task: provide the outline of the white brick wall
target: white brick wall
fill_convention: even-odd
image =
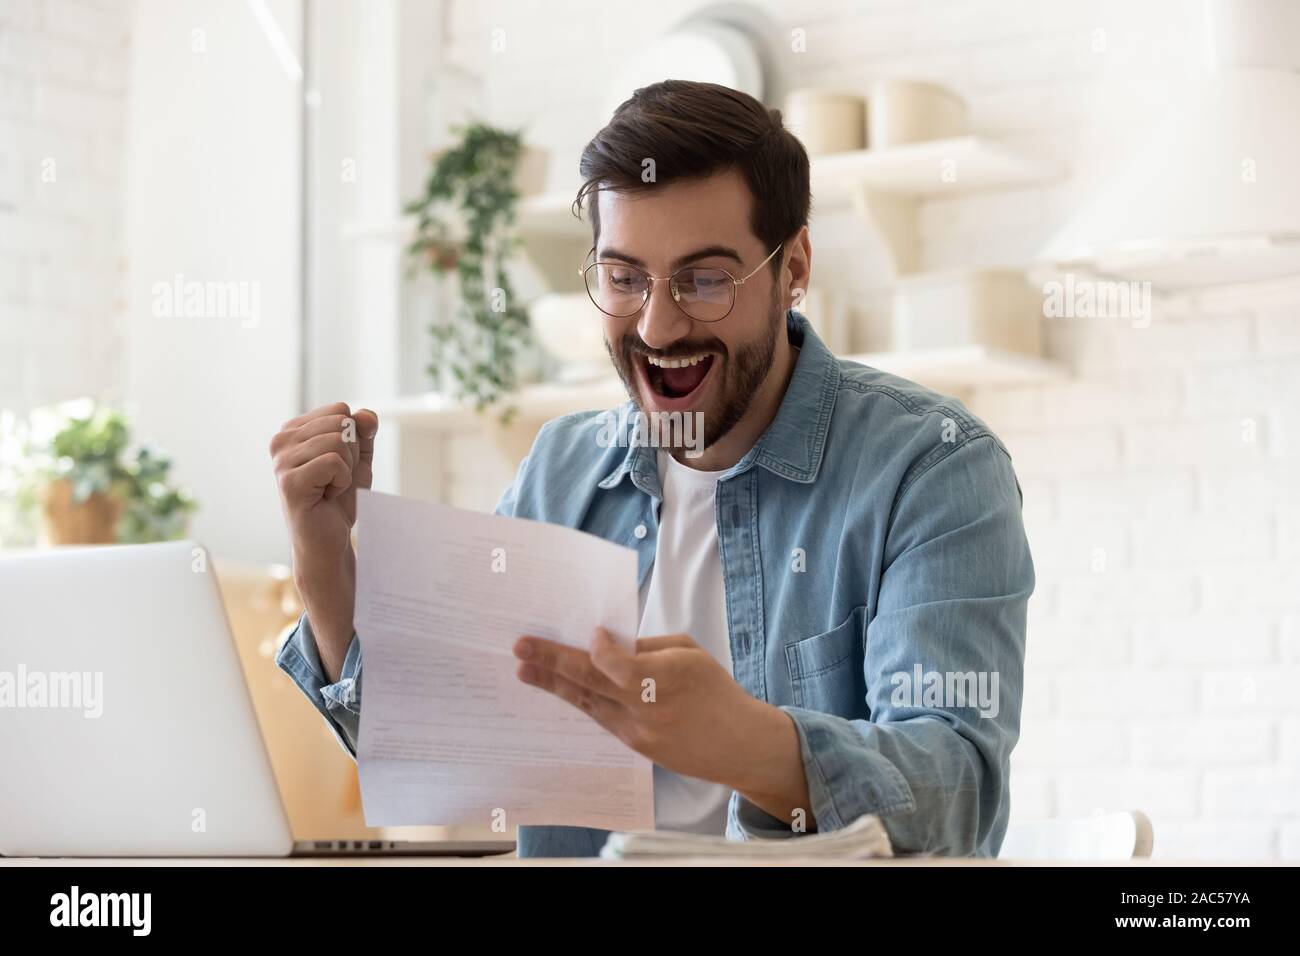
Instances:
[[[1296,504],[1300,473],[1300,297],[1262,306],[1191,310],[1156,301],[1150,328],[1097,320],[1053,320],[1046,329],[1049,352],[1072,370],[1070,379],[1051,386],[977,392],[969,402],[999,430],[1013,453],[1024,489],[1026,522],[1038,563],[1039,587],[1031,606],[1023,743],[1014,756],[1013,815],[1087,815],[1098,808],[1142,807],[1154,818],[1158,857],[1300,857],[1300,511]],[[1074,175],[1061,185],[927,203],[918,222],[926,268],[986,265],[1021,267],[1141,134],[1202,53],[1198,3],[1071,0],[964,0],[773,3],[761,3],[780,94],[794,86],[816,82],[863,87],[874,77],[915,77],[947,83],[968,99],[976,128],[1062,158]],[[458,4],[455,25],[460,60],[483,69],[492,120],[525,126],[567,163],[551,171],[555,186],[575,181],[577,152],[603,120],[598,104],[625,51],[558,19],[556,4]],[[838,220],[813,234],[822,271],[844,260],[837,248],[855,249],[854,270],[840,283],[878,304],[881,271],[856,252],[863,240]],[[639,2],[602,3],[601,23],[665,29],[700,4],[662,3],[648,23]],[[807,29],[808,53],[789,53],[789,30]],[[506,29],[507,51],[488,54],[488,30]],[[1092,52],[1095,30],[1104,31],[1106,51]]]
[[[1024,747],[1014,757],[1013,796],[1019,797],[1021,767],[1033,771],[1027,808],[1041,809],[1041,777],[1055,781],[1053,813],[1088,813],[1088,806],[1141,806],[1154,818],[1157,855],[1169,857],[1295,857],[1300,851],[1300,730],[1297,725],[1300,582],[1296,491],[1300,482],[1294,447],[1284,444],[1300,379],[1300,304],[1219,315],[1176,314],[1158,309],[1151,329],[1077,327],[1049,336],[1054,355],[1073,367],[1077,377],[1056,386],[974,395],[971,405],[1004,433],[1018,466],[1032,473],[1032,493],[1051,502],[1048,510],[1026,508],[1026,522],[1049,603],[1032,614],[1027,680],[1054,702],[1049,749],[1032,745],[1042,734],[1027,717]],[[1073,650],[1081,632],[1094,628],[1103,652],[1083,662]],[[1097,546],[1106,547],[1106,571],[1077,574]],[[1125,726],[1124,746],[1098,752],[1098,740],[1114,740],[1116,720]],[[1119,634],[1130,643],[1131,659],[1122,658]]]
[[[1036,551],[1049,557],[1121,532],[1128,547],[1122,562],[1090,578],[1063,578],[1053,567],[1039,566],[1043,578],[1061,589],[1057,608],[1036,618],[1029,639],[1031,660],[1044,653],[1030,674],[1053,685],[1063,712],[1091,705],[1098,733],[1113,716],[1132,714],[1128,751],[1090,761],[1090,767],[1130,805],[1152,796],[1146,772],[1171,766],[1186,774],[1192,821],[1180,822],[1183,804],[1141,803],[1154,817],[1160,855],[1243,857],[1296,854],[1300,791],[1294,776],[1297,765],[1295,608],[1300,601],[1300,562],[1295,551],[1297,468],[1269,425],[1289,419],[1300,371],[1297,309],[1215,317],[1162,316],[1151,329],[1093,333],[1106,341],[1096,346],[1081,332],[1079,350],[1058,349],[1061,359],[1108,354],[1120,368],[1154,365],[1142,388],[1115,390],[1132,401],[1132,409],[1103,400],[1122,439],[1120,461],[1097,461],[1088,429],[1077,444],[1069,440],[1079,429],[1063,415],[1053,440],[1054,460],[1031,454],[1038,488],[1055,496],[1051,520],[1028,517]],[[1051,645],[1074,638],[1084,621],[1112,628],[1116,618],[1132,625],[1134,660],[1122,670],[1094,671],[1090,677],[1109,686],[1086,690],[1090,675],[1063,673]],[[974,400],[975,407],[994,420],[1015,421],[1017,401],[1045,409],[1061,402],[1055,393],[1107,375],[1101,368],[1068,385]],[[1088,534],[1073,536],[1071,521],[1093,525]],[[1092,742],[1078,739],[1068,746],[1092,755]],[[1017,428],[1009,431],[1013,442],[1035,443]],[[1163,697],[1163,703],[1129,700],[1130,696]],[[1017,768],[1035,757],[1032,752],[1015,756]],[[1165,383],[1171,370],[1179,384],[1172,392]],[[1029,764],[1038,773],[1049,772],[1040,760]],[[1148,716],[1163,705],[1170,717]],[[1242,426],[1256,421],[1254,436]]]
[[[84,395],[112,396],[121,383],[120,319],[124,277],[122,145],[127,101],[130,0],[6,0],[0,4],[0,407],[20,410]]]

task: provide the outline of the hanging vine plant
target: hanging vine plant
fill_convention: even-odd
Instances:
[[[519,242],[513,231],[519,194],[514,181],[523,147],[521,134],[477,123],[458,129],[460,142],[436,156],[422,195],[405,206],[406,212],[416,216],[416,236],[407,249],[417,265],[440,276],[455,272],[459,302],[449,315],[440,315],[429,325],[434,354],[427,370],[435,387],[472,403],[478,412],[499,404],[518,387],[517,361],[528,334],[527,313],[517,302],[506,267]],[[504,406],[501,419],[508,420],[514,409]]]

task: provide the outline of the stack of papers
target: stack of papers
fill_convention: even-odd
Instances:
[[[601,853],[603,859],[640,859],[696,857],[759,859],[806,858],[850,860],[893,857],[891,842],[878,817],[874,815],[864,815],[845,828],[835,831],[783,838],[733,841],[724,837],[666,831],[650,831],[610,834]]]

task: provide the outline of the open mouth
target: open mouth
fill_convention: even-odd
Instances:
[[[700,353],[693,356],[666,358],[641,354],[637,355],[637,364],[650,390],[656,397],[675,404],[688,402],[701,388],[708,377],[716,358],[715,353]]]

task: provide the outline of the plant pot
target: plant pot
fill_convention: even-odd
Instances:
[[[789,93],[784,105],[783,118],[787,127],[801,142],[810,156],[820,156],[863,149],[866,144],[865,126],[868,106],[862,96],[830,90],[802,89]]]
[[[82,502],[73,502],[73,483],[65,479],[49,483],[42,491],[42,537],[50,545],[109,544],[116,542],[117,525],[123,513],[124,503],[120,498],[104,493],[95,493]]]
[[[868,141],[872,150],[906,145],[910,143],[964,136],[967,126],[967,111],[965,103],[953,92],[931,83],[895,80],[884,80],[874,85],[870,101]]]
[[[434,244],[425,249],[425,255],[431,268],[444,272],[450,272],[456,269],[460,256],[460,246],[454,242],[443,242]]]

